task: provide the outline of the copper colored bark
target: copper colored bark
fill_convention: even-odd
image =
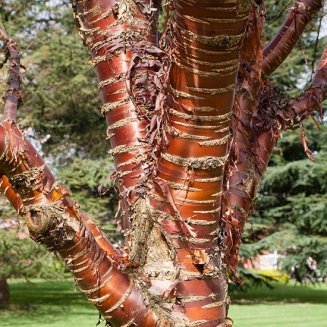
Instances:
[[[92,55],[99,77],[104,103],[104,107],[113,154],[117,165],[122,199],[123,226],[127,231],[127,246],[130,263],[135,266],[134,271],[151,283],[150,292],[175,313],[194,324],[224,323],[227,303],[224,269],[221,262],[218,244],[218,229],[222,184],[221,177],[225,160],[229,135],[229,123],[244,29],[247,19],[247,4],[241,5],[217,3],[205,1],[196,6],[180,1],[174,2],[174,15],[170,28],[172,38],[164,53],[158,47],[154,29],[155,15],[145,15],[152,10],[140,10],[140,4],[151,9],[150,3],[143,1],[137,6],[123,0],[124,8],[115,14],[109,2],[103,2],[102,9],[108,14],[100,16],[93,2],[76,2],[74,8],[82,36]],[[143,96],[135,104],[135,96],[131,92],[136,81],[132,78],[141,73],[140,69],[148,75],[137,80]],[[184,290],[193,279],[197,280],[197,290],[184,294]],[[147,249],[153,242],[161,250],[156,253]],[[149,90],[156,99],[154,104],[149,103]],[[129,70],[124,69],[124,60],[130,60]],[[147,244],[143,239],[145,235],[150,235]],[[173,60],[167,66],[167,56]],[[122,33],[126,33],[129,38],[122,38]],[[133,19],[139,23],[137,27],[133,24]],[[119,93],[118,100],[111,97]],[[171,299],[176,298],[174,306]],[[125,203],[128,194],[129,203]],[[141,99],[147,100],[145,105]]]
[[[299,122],[319,108],[326,97],[326,49],[310,87],[301,97],[290,100],[282,97],[267,78],[289,54],[308,22],[321,5],[319,0],[298,0],[280,31],[264,50],[261,42],[265,12],[262,0],[253,5],[251,1],[175,0],[168,5],[174,12],[160,41],[157,26],[160,1],[144,0],[72,0],[77,28],[92,57],[91,61],[97,72],[103,105],[102,110],[108,125],[107,135],[116,167],[114,178],[119,188],[120,208],[118,215],[125,234],[125,248],[117,251],[94,222],[90,222],[79,210],[77,204],[69,200],[70,192],[56,182],[51,172],[15,123],[15,114],[19,100],[19,57],[14,44],[5,33],[0,32],[9,50],[10,68],[9,88],[5,100],[5,118],[0,124],[0,188],[25,220],[32,238],[61,255],[71,270],[81,290],[112,326],[127,326],[226,327],[232,324],[228,317],[227,268],[235,275],[243,228],[251,209],[258,185],[281,132]]]
[[[4,121],[0,126],[0,158],[7,158],[0,163],[1,170],[5,176],[1,185],[10,201],[14,203],[17,199],[17,192],[22,202],[17,206],[29,229],[31,238],[43,244],[51,251],[57,251],[63,258],[72,272],[80,288],[86,295],[90,301],[96,305],[105,318],[110,318],[117,326],[125,324],[131,320],[131,313],[135,322],[141,326],[151,326],[153,321],[159,319],[150,312],[145,304],[143,293],[135,283],[124,273],[118,270],[114,265],[118,266],[122,262],[119,254],[112,246],[98,227],[79,212],[77,204],[68,200],[69,192],[60,185],[56,183],[53,176],[42,160],[36,153],[34,149],[12,122]],[[119,289],[114,285],[120,285]],[[7,179],[9,177],[10,186]]]
[[[275,36],[264,49],[263,70],[267,77],[274,72],[287,57],[301,37],[306,27],[316,13],[322,8],[323,2],[322,0],[297,0],[291,9],[289,9],[289,13],[283,25]]]

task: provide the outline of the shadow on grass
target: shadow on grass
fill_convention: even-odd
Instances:
[[[30,316],[35,322],[43,319],[50,316],[53,321],[66,314],[75,317],[82,315],[97,318],[97,311],[85,298],[80,292],[74,289],[74,282],[71,280],[32,280],[31,284],[20,280],[10,280],[11,302],[10,307],[4,311],[0,311],[0,319],[4,315],[19,315],[20,319],[24,316]],[[312,286],[297,286],[290,284],[286,285],[278,283],[272,283],[273,288],[261,287],[251,288],[245,291],[235,291],[231,293],[232,302],[239,304],[259,304],[296,303],[327,304],[327,284]]]
[[[273,288],[271,289],[263,286],[251,288],[244,291],[236,291],[232,292],[231,297],[233,303],[242,304],[275,303],[304,303],[323,304],[327,304],[327,284],[322,284],[313,286],[311,285],[303,286],[291,284],[286,285],[281,283],[272,283]]]
[[[54,317],[62,315],[69,312],[70,315],[92,315],[96,317],[97,313],[96,309],[90,304],[80,292],[74,289],[74,282],[71,280],[55,280],[51,281],[47,280],[33,280],[29,282],[18,280],[12,280],[10,283],[10,306],[4,310],[0,311],[0,314],[10,313],[11,314],[15,312],[21,316],[25,314],[29,316],[33,316],[33,319],[38,320],[37,318],[44,319],[42,316],[47,315]]]

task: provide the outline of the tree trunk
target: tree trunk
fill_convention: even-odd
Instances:
[[[9,305],[9,301],[10,297],[9,292],[9,286],[7,282],[7,278],[5,276],[1,276],[0,279],[0,308],[3,308]]]
[[[269,61],[262,65],[264,53],[261,38],[265,13],[263,3],[251,9],[253,0],[175,0],[168,3],[175,10],[160,41],[156,28],[160,1],[146,0],[72,0],[77,25],[84,42],[91,54],[91,62],[97,71],[103,104],[102,111],[108,124],[107,134],[116,167],[114,177],[119,189],[122,223],[126,240],[124,248],[116,250],[94,222],[90,221],[80,212],[76,203],[68,200],[69,192],[57,182],[44,162],[16,125],[15,119],[19,98],[19,63],[16,46],[4,32],[0,33],[10,53],[11,61],[4,120],[0,124],[0,188],[25,220],[32,239],[59,253],[70,268],[80,289],[99,310],[110,326],[175,327],[228,327],[232,324],[228,316],[227,267],[235,274],[242,231],[246,219],[250,212],[258,184],[280,132],[311,114],[326,96],[327,62],[326,50],[311,85],[305,94],[277,110],[271,103],[264,104],[264,87],[268,85],[264,75],[277,68],[293,46],[279,48],[277,64]],[[280,44],[278,36],[266,52],[267,59]],[[5,279],[1,284],[6,291],[2,299],[9,299],[8,286]],[[297,29],[289,29],[288,38],[296,38]],[[297,0],[300,9],[305,2],[311,4],[315,0]],[[290,19],[294,20],[303,11],[296,11]],[[314,11],[313,6],[307,6],[304,13]],[[318,0],[317,8],[323,4]]]

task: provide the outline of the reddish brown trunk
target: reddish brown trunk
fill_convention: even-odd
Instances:
[[[7,307],[9,305],[10,295],[9,286],[7,280],[7,278],[3,276],[0,276],[0,309],[3,308]]]
[[[311,86],[303,96],[290,102],[284,109],[272,107],[267,99],[272,97],[272,86],[263,76],[276,68],[285,58],[296,42],[297,35],[284,27],[264,52],[260,42],[264,10],[252,8],[249,20],[250,1],[173,0],[174,14],[160,43],[156,29],[159,1],[145,0],[88,0],[72,0],[77,25],[82,37],[91,54],[98,76],[103,105],[102,110],[108,124],[107,134],[116,166],[115,178],[119,189],[122,224],[126,238],[126,247],[119,251],[114,248],[95,223],[89,221],[68,198],[69,194],[55,179],[40,157],[15,124],[15,117],[19,99],[19,59],[16,47],[4,32],[0,32],[10,50],[12,66],[5,106],[6,119],[0,123],[0,187],[12,204],[24,218],[33,239],[60,253],[72,272],[81,290],[113,326],[127,326],[226,327],[231,325],[227,315],[228,305],[226,264],[235,275],[243,226],[250,212],[257,186],[281,131],[312,113],[326,96],[326,50]],[[314,0],[299,0],[297,4],[304,2],[313,5],[296,13],[306,17],[300,21],[299,28],[303,29],[309,20],[304,14],[311,15],[321,3]],[[285,36],[292,41],[287,47],[282,45]],[[289,16],[285,26],[290,26],[293,18]],[[230,140],[230,123],[232,115],[232,139]]]

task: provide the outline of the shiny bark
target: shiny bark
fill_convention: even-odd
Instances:
[[[326,77],[325,64],[326,52],[322,56],[321,61],[311,85],[303,95],[295,99],[288,99],[276,89],[266,77],[281,64],[295,45],[308,22],[322,5],[322,1],[303,1],[299,0],[291,10],[283,26],[274,38],[264,50],[260,38],[264,14],[263,2],[261,8],[262,16],[255,12],[250,14],[246,41],[243,48],[242,57],[242,64],[239,74],[239,91],[236,97],[232,122],[232,140],[224,180],[225,192],[222,210],[222,222],[226,235],[226,250],[225,261],[235,276],[236,271],[243,229],[246,221],[251,212],[260,180],[267,166],[274,147],[283,131],[294,126],[310,115],[316,110],[322,111],[322,102],[326,97]],[[302,140],[306,152],[310,156],[303,134]],[[286,29],[287,24],[294,28]]]
[[[301,37],[302,34],[309,23],[317,12],[322,8],[323,2],[322,0],[298,0],[289,11],[289,13],[283,25],[272,40],[268,43],[264,50],[263,71],[268,76],[273,73],[287,57]]]
[[[107,135],[116,167],[114,178],[119,188],[120,210],[117,215],[125,233],[125,248],[117,251],[95,223],[91,222],[80,212],[76,203],[69,200],[70,193],[56,182],[53,175],[16,125],[15,119],[19,98],[19,62],[16,46],[1,32],[9,50],[11,64],[8,95],[5,99],[5,118],[0,125],[0,188],[24,219],[34,240],[44,244],[50,250],[59,252],[71,270],[80,288],[112,326],[230,326],[232,321],[228,318],[227,267],[235,275],[243,227],[251,210],[257,187],[278,137],[283,130],[299,122],[319,107],[326,96],[326,50],[309,89],[298,99],[286,100],[277,94],[267,78],[268,74],[279,66],[296,43],[298,31],[302,31],[321,2],[313,0],[299,1],[275,39],[264,50],[261,41],[265,12],[261,0],[255,7],[247,0],[196,1],[176,0],[168,5],[174,12],[161,39],[156,28],[160,3],[152,0],[72,0],[77,28],[92,57],[91,61],[97,72],[103,105],[102,110],[108,125]],[[303,16],[296,29],[285,29],[293,24],[298,14]]]

